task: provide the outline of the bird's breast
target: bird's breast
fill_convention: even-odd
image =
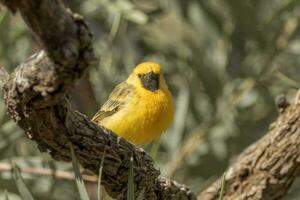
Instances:
[[[136,104],[137,106],[138,112],[141,112],[141,115],[149,119],[147,120],[152,121],[158,118],[167,114],[170,110],[172,106],[172,100],[170,94],[167,92],[160,90],[154,91],[156,92],[147,91],[147,93],[137,94]]]
[[[129,139],[135,140],[136,143],[146,143],[158,137],[161,133],[167,129],[171,122],[173,117],[173,104],[171,95],[168,91],[158,90],[154,92],[140,92],[142,93],[137,92],[135,98],[132,102],[131,106],[134,114],[130,115],[132,116],[127,119],[131,122],[127,123],[135,126],[127,129],[133,131],[127,135],[135,134]]]

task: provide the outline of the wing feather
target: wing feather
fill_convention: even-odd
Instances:
[[[126,82],[123,82],[118,85],[117,85],[109,96],[108,100],[106,101],[100,109],[94,116],[92,119],[92,121],[97,122],[99,122],[105,118],[110,116],[114,114],[120,110],[125,107],[126,104],[131,97],[133,92],[134,87]]]

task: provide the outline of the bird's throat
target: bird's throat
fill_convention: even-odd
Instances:
[[[153,92],[159,89],[159,74],[156,74],[152,72],[145,74],[140,77],[140,79],[144,88]]]

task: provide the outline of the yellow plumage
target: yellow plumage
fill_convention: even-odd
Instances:
[[[115,87],[108,99],[92,119],[94,122],[107,128],[131,142],[135,144],[145,144],[149,143],[160,136],[162,132],[166,130],[172,121],[173,115],[173,106],[172,97],[164,78],[159,64],[151,62],[146,62],[140,64],[134,68],[134,70],[126,80]]]

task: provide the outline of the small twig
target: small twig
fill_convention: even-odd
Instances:
[[[75,180],[75,178],[72,172],[63,171],[59,170],[55,170],[43,168],[20,168],[21,173],[24,174],[34,175],[41,176],[52,176],[59,179],[70,180]],[[0,162],[0,172],[11,172],[13,168],[13,166],[12,165],[8,163]],[[87,175],[83,175],[83,179],[86,181],[96,183],[97,181],[97,177],[95,176]]]

